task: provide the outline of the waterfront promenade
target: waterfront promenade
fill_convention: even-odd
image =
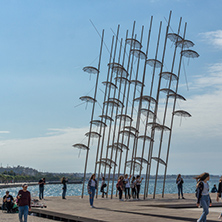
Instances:
[[[82,199],[79,197],[69,197],[65,200],[62,200],[61,197],[48,197],[43,202],[47,205],[46,209],[33,209],[32,212],[48,216],[48,218],[58,217],[68,219],[71,221],[127,221],[147,221],[152,222],[169,221],[173,222],[184,221],[196,221],[202,212],[202,209],[196,207],[196,200],[194,194],[185,194],[186,200],[177,200],[177,194],[166,194],[164,199],[159,194],[155,200],[151,198],[147,200],[133,201],[119,201],[116,197],[113,199],[103,199],[100,197],[95,200],[95,208],[90,208],[89,203],[88,196],[86,196]],[[211,194],[214,207],[210,207],[210,212],[208,216],[208,221],[218,221],[218,216],[222,210],[222,202],[217,203],[215,200],[216,196],[215,194]]]
[[[88,196],[86,196],[82,199],[76,196],[68,197],[65,201],[60,197],[47,197],[42,202],[46,204],[48,208],[32,208],[32,213],[46,218],[40,218],[33,216],[29,216],[29,222],[35,222],[42,221],[46,222],[55,219],[62,221],[82,221],[86,222],[95,221],[121,221],[154,222],[167,221],[171,222],[196,221],[202,212],[202,209],[196,207],[196,200],[194,194],[185,194],[185,200],[177,200],[177,194],[166,194],[163,200],[159,194],[155,200],[151,198],[146,200],[132,201],[119,201],[116,197],[113,199],[103,199],[100,197],[94,201],[95,208],[90,208],[89,203]],[[210,208],[210,212],[208,216],[208,222],[218,221],[218,216],[222,210],[222,202],[217,203],[215,200],[216,196],[215,194],[210,194],[213,202],[213,207]],[[0,213],[0,221],[9,221],[13,222],[18,220],[18,214],[12,214]]]

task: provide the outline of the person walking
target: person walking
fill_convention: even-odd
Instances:
[[[39,197],[40,201],[42,199],[44,199],[44,192],[45,178],[41,178],[43,179],[40,179],[38,183],[39,185]]]
[[[217,192],[217,196],[216,201],[219,202],[219,198],[221,197],[222,191],[222,177],[221,175],[219,182]],[[221,213],[218,218],[218,219],[222,219],[222,211]]]
[[[104,189],[107,185],[105,182],[105,177],[102,177],[102,181],[100,189],[100,191],[102,194],[102,198],[104,198],[104,194],[107,194]]]
[[[19,208],[19,221],[21,222],[27,222],[28,213],[31,209],[31,195],[29,191],[27,189],[28,185],[27,184],[23,184],[22,187],[24,189],[20,190],[19,191],[17,196]],[[22,219],[23,215],[24,217],[24,221]]]
[[[117,190],[119,191],[119,200],[122,201],[123,201],[122,197],[123,189],[123,176],[119,176],[118,181],[116,185]]]
[[[61,182],[63,184],[62,191],[63,189],[62,195],[62,199],[66,199],[65,196],[66,196],[67,186],[68,179],[67,179],[64,177],[62,177]]]
[[[137,175],[136,180],[136,188],[137,200],[141,200],[139,198],[140,188],[143,178],[140,180],[140,175]]]
[[[130,182],[131,174],[129,178],[128,179],[128,174],[125,174],[124,178],[125,190],[125,199],[130,199],[131,195],[130,197]]]
[[[211,197],[210,199],[209,190],[209,186],[208,182],[210,178],[210,177],[209,173],[206,173],[206,172],[194,178],[197,180],[196,190],[197,204],[195,204],[199,207],[201,203],[202,209],[203,207],[203,212],[199,219],[196,221],[201,222],[206,222],[206,219],[209,212],[209,206],[212,206]]]
[[[131,193],[134,200],[136,197],[136,180],[134,176],[133,175],[130,186],[131,188]]]
[[[178,190],[178,199],[180,199],[180,193],[182,198],[182,199],[186,199],[183,197],[183,184],[184,182],[182,176],[181,178],[181,174],[178,174],[176,181],[177,186]]]
[[[92,174],[88,182],[88,186],[87,186],[89,197],[90,204],[91,208],[95,208],[93,204],[94,201],[95,191],[97,188],[97,180],[94,178],[96,178],[95,174]]]

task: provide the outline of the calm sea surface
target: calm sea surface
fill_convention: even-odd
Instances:
[[[44,194],[46,197],[49,196],[61,196],[62,192],[62,184],[57,184],[55,185],[45,185],[45,189]],[[80,196],[82,191],[82,184],[67,184],[67,196]],[[185,181],[184,179],[183,189],[184,193],[194,193],[196,188],[196,181],[193,179],[186,179]],[[175,181],[175,179],[168,179],[167,181],[166,179],[165,193],[177,193],[177,187]],[[16,196],[18,192],[21,188],[19,187],[15,187],[17,188],[8,188],[0,189],[0,197],[4,197],[6,190],[9,190],[11,195],[14,197]],[[37,197],[38,195],[39,189],[38,185],[36,186],[32,186],[28,187],[28,189],[31,193],[32,197]],[[163,180],[158,180],[157,189],[156,193],[158,194],[162,193]],[[153,178],[150,182],[149,190],[149,194],[153,194],[154,184],[154,180]],[[218,187],[219,180],[213,180],[213,179],[209,181],[210,191],[213,186],[215,183]],[[144,186],[144,182],[142,182],[141,189],[141,193],[143,193]],[[88,195],[86,187],[87,187],[87,182],[85,185],[85,195]],[[110,182],[110,186],[111,188],[111,184]]]

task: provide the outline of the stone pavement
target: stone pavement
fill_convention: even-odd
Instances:
[[[166,194],[165,198],[161,198],[159,194],[155,200],[150,198],[146,200],[132,201],[119,201],[116,197],[113,199],[103,199],[100,197],[94,201],[95,208],[90,208],[88,195],[82,199],[76,196],[68,197],[65,201],[60,197],[46,197],[46,199],[42,201],[47,205],[47,208],[32,208],[32,212],[35,214],[40,214],[43,216],[48,216],[50,218],[63,218],[70,219],[70,221],[92,221],[128,221],[126,222],[136,221],[140,222],[146,221],[153,222],[168,221],[172,222],[193,221],[197,221],[202,212],[202,209],[195,207],[196,203],[194,194],[185,194],[185,200],[178,200],[176,194]],[[222,203],[217,204],[215,200],[216,196],[215,194],[210,194],[213,201],[213,207],[210,208],[210,212],[207,221],[218,221],[218,217],[222,209]],[[18,221],[16,217],[9,215],[10,219],[8,220],[6,214],[0,213],[0,221],[11,221],[11,222]],[[40,221],[51,221],[51,220],[30,216],[29,217],[29,221],[37,222]],[[4,215],[4,220],[2,219],[2,215]]]

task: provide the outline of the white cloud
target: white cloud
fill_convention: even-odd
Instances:
[[[217,63],[208,65],[206,74],[202,75],[194,76],[195,80],[190,84],[190,89],[198,89],[198,90],[207,88],[212,87],[213,87],[213,91],[217,90],[221,90],[222,80],[222,63]]]
[[[222,30],[215,30],[217,31],[213,31],[202,33],[199,34],[203,37],[203,40],[207,42],[209,42],[207,43],[214,45],[212,46],[219,47],[221,50],[222,48]]]
[[[15,165],[20,165],[32,167],[36,169],[44,171],[57,172],[83,172],[83,163],[85,156],[85,152],[81,152],[81,154],[79,157],[79,151],[71,146],[75,143],[84,142],[88,140],[81,141],[85,138],[84,134],[88,131],[88,127],[79,129],[75,128],[57,129],[49,129],[53,131],[61,132],[57,135],[41,137],[25,139],[19,139],[5,140],[1,141],[1,145],[0,149],[4,152],[4,156],[8,158],[2,158],[1,162],[3,166],[8,164],[12,166]]]
[[[6,134],[10,133],[10,131],[0,131],[0,134]]]

